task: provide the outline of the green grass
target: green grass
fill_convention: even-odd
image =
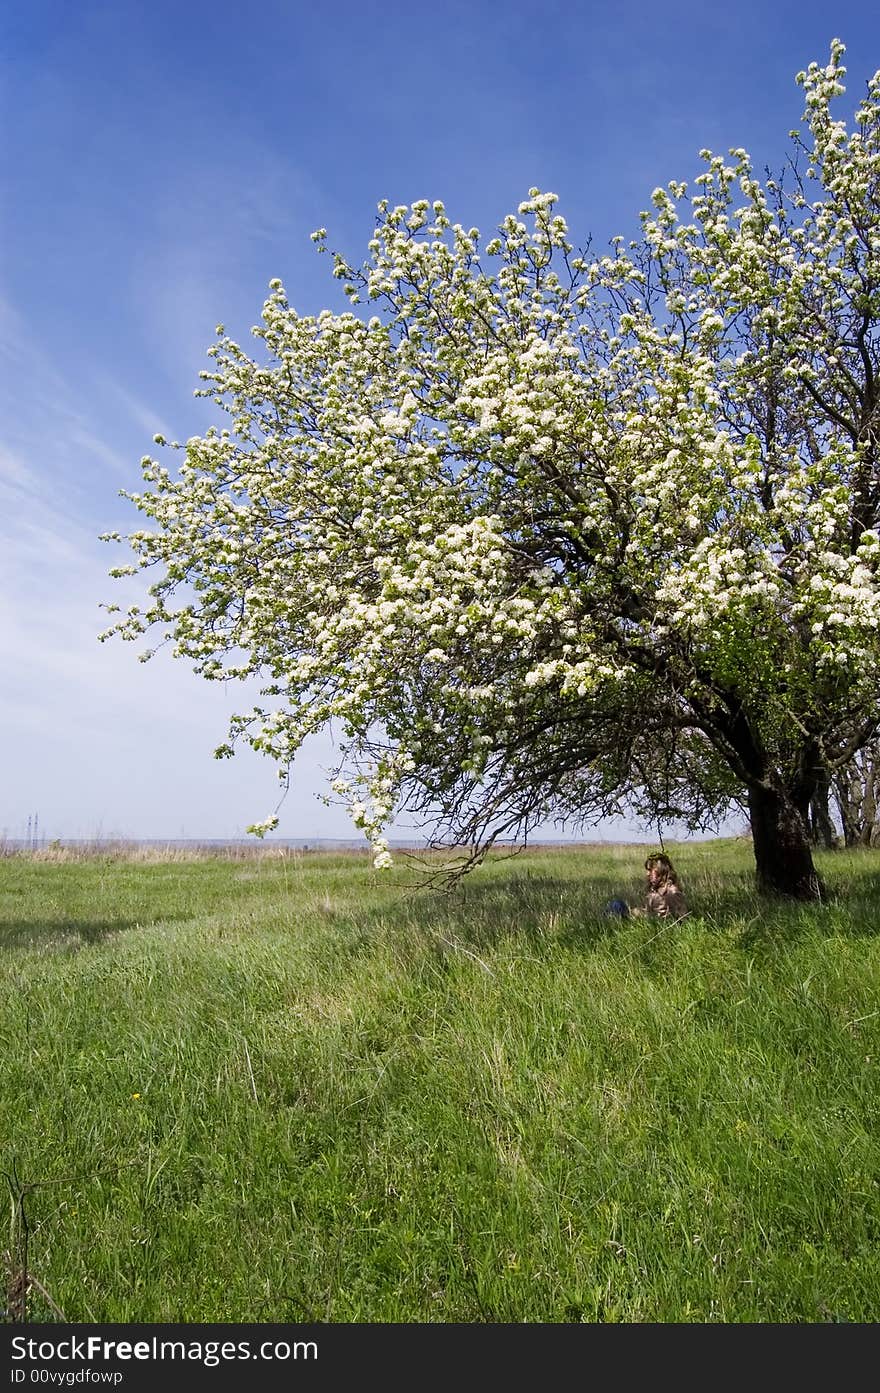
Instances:
[[[449,895],[413,893],[404,869],[377,876],[362,857],[176,861],[3,859],[0,869],[0,1167],[28,1186],[29,1269],[69,1321],[801,1322],[880,1319],[880,854],[843,852],[820,858],[835,900],[823,908],[760,904],[751,891],[751,848],[730,842],[673,848],[694,912],[682,925],[604,920],[600,907],[613,893],[640,894],[639,848],[540,851],[484,865]],[[29,1318],[54,1319],[48,1299],[34,1286]],[[13,1223],[7,1267],[15,1267],[22,1225]]]

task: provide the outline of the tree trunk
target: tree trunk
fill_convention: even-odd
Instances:
[[[849,768],[838,773],[835,782],[835,793],[842,824],[845,847],[850,848],[858,844],[859,839],[860,798],[857,792],[857,782]]]
[[[807,901],[817,901],[824,899],[824,886],[813,865],[809,831],[792,798],[782,790],[761,785],[749,790],[749,808],[758,887],[761,892]]]
[[[835,775],[834,792],[843,827],[845,846],[876,846],[880,841],[880,819],[877,814],[880,801],[880,747],[876,741],[855,755],[848,765]]]
[[[862,765],[863,771],[862,826],[862,844],[869,847],[875,844],[875,831],[877,823],[877,792],[876,788],[878,775],[876,762],[867,751]]]
[[[809,831],[812,845],[830,850],[837,847],[839,842],[831,816],[829,803],[830,791],[830,776],[824,771],[819,777],[810,802],[809,817]]]

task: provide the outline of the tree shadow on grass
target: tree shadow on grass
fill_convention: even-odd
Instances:
[[[639,903],[639,885],[609,871],[574,880],[543,874],[516,875],[507,880],[481,883],[470,880],[441,895],[426,890],[407,897],[404,911],[406,922],[431,935],[449,937],[475,950],[492,948],[507,940],[517,940],[533,948],[552,942],[566,946],[588,948],[613,934],[621,922],[605,911],[612,898],[627,898],[631,904]],[[374,917],[388,919],[377,911]]]
[[[836,879],[831,882],[831,906],[843,907],[857,923],[852,932],[861,936],[875,936],[880,930],[880,871],[873,873],[862,873],[841,883]]]
[[[394,915],[376,909],[356,918],[355,925],[365,946],[381,924],[386,933],[391,920],[395,938],[414,928],[443,947],[443,939],[477,953],[516,940],[535,952],[552,944],[588,953],[620,932],[622,921],[606,913],[610,900],[623,897],[632,907],[643,903],[644,887],[639,875],[623,875],[611,869],[573,879],[534,872],[481,882],[470,878],[445,894],[424,890],[408,895]],[[722,877],[702,877],[692,890],[684,884],[692,914],[679,924],[653,919],[641,921],[656,930],[657,950],[663,957],[663,931],[687,932],[691,929],[732,939],[744,951],[752,952],[792,943],[817,931],[854,938],[874,936],[880,931],[880,872],[835,885],[826,904],[805,904],[757,895],[752,872],[745,871]]]
[[[0,950],[7,948],[17,948],[34,949],[51,947],[71,949],[99,944],[122,933],[154,927],[150,921],[138,921],[127,919],[108,920],[90,919],[68,919],[50,920],[34,918],[30,919],[14,919],[0,924]],[[162,917],[179,919],[190,917],[184,915]]]
[[[695,912],[709,931],[733,937],[738,947],[749,952],[771,951],[797,942],[816,933],[853,939],[872,938],[880,934],[880,874],[860,874],[854,877],[840,877],[828,875],[827,897],[823,902],[800,902],[777,896],[758,894],[751,877],[743,877],[694,899]]]

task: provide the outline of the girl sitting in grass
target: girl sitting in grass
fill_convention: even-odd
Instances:
[[[610,915],[625,918],[647,915],[665,919],[680,920],[687,915],[688,909],[678,876],[668,856],[660,852],[650,854],[645,861],[647,892],[645,906],[632,909],[625,901],[618,899],[612,900],[607,911]]]

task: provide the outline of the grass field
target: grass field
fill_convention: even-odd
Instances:
[[[29,1320],[300,1322],[820,1322],[880,1320],[880,853],[833,853],[819,858],[834,899],[824,908],[761,904],[752,894],[749,844],[727,842],[673,847],[694,912],[682,925],[603,919],[600,906],[613,894],[641,895],[639,847],[540,851],[488,863],[447,895],[414,891],[407,869],[376,875],[365,857],[314,855],[223,860],[4,857],[0,864],[0,1167],[7,1175],[10,1227],[0,1243],[14,1313],[24,1259],[34,1280],[26,1307]]]

